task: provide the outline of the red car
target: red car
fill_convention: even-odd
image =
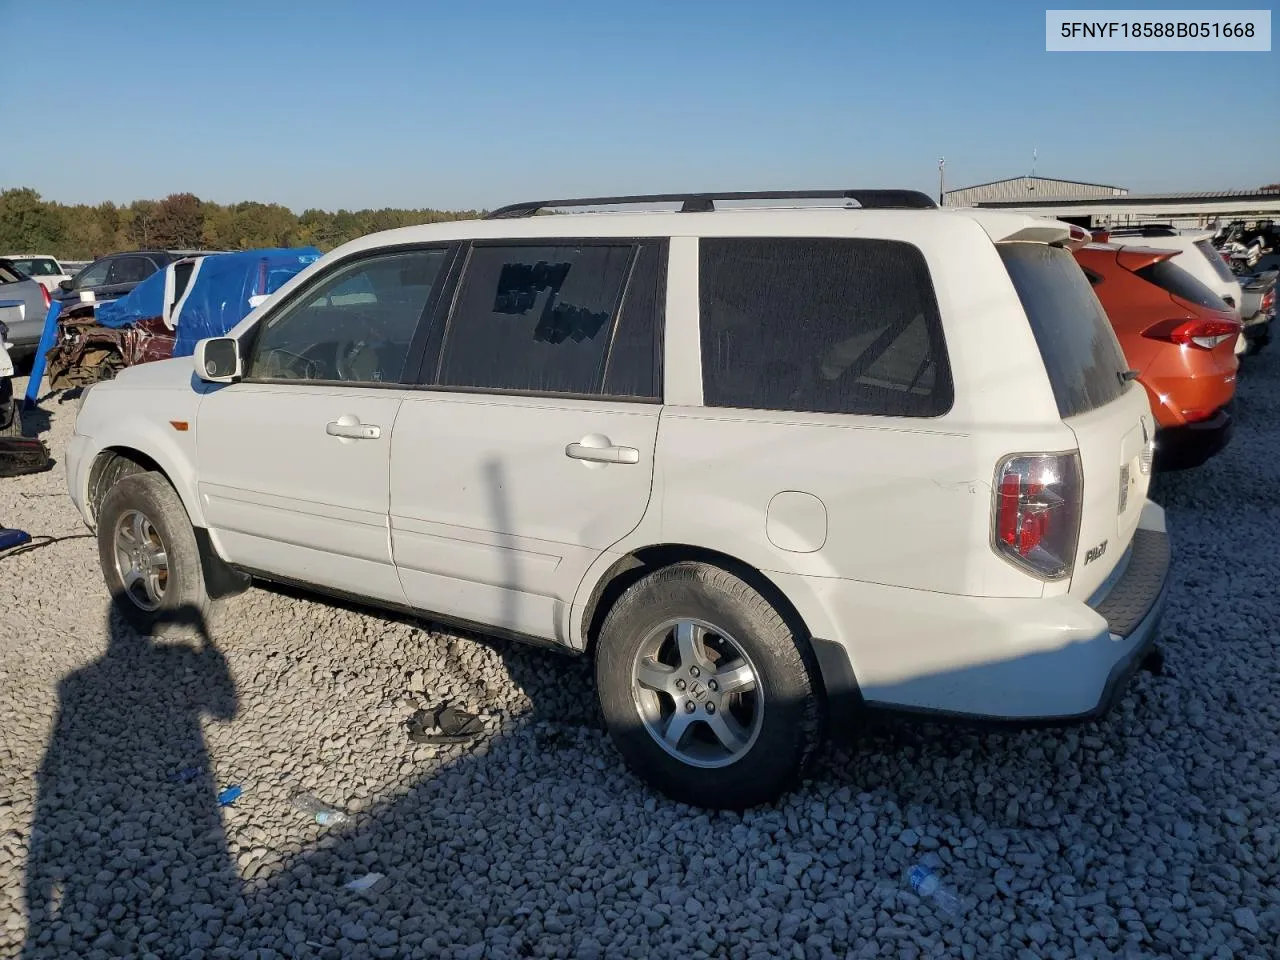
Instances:
[[[1202,464],[1227,444],[1233,425],[1232,413],[1238,365],[1234,346],[1242,328],[1229,306],[1205,285],[1176,264],[1177,251],[1093,243],[1076,247],[1075,255],[1106,312],[1129,363],[1148,394],[1157,425],[1156,466],[1160,469],[1184,469]]]

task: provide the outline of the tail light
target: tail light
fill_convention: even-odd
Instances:
[[[1261,302],[1261,310],[1269,315],[1273,315],[1275,311],[1276,301],[1274,288],[1265,293]]]
[[[1176,344],[1210,350],[1230,340],[1235,340],[1240,333],[1241,325],[1238,321],[1225,319],[1203,320],[1185,320],[1175,319],[1157,323],[1143,332],[1144,337]]]
[[[47,287],[40,283],[40,286],[46,311],[50,308],[52,302],[50,293]]]
[[[997,466],[993,515],[992,544],[997,553],[1017,566],[1044,580],[1058,580],[1071,574],[1076,551],[1081,513],[1081,469],[1078,453],[1019,455],[1007,457]]]

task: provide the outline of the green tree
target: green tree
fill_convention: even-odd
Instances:
[[[38,192],[30,188],[12,188],[0,192],[0,251],[17,253],[22,252],[55,254],[61,251],[66,241],[65,221],[61,206],[42,200]]]
[[[390,208],[356,211],[307,209],[300,217],[284,206],[251,201],[224,205],[200,200],[191,193],[172,194],[160,201],[141,198],[124,207],[108,202],[96,206],[80,205],[68,206],[45,200],[32,188],[14,188],[0,192],[0,252],[28,249],[76,260],[130,249],[166,247],[238,250],[272,246],[315,246],[325,252],[368,233],[405,226],[478,217],[478,212]]]
[[[167,249],[193,249],[199,247],[203,239],[204,212],[201,200],[192,193],[179,193],[170,195],[156,204],[149,229],[149,242],[157,247]]]

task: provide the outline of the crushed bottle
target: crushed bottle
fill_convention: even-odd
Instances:
[[[949,917],[956,918],[964,912],[965,906],[961,898],[944,886],[936,874],[927,866],[919,864],[909,870],[907,878],[911,890],[923,899],[932,901],[939,910]]]
[[[293,796],[292,803],[295,808],[308,815],[317,823],[325,826],[342,824],[349,820],[349,816],[343,811],[336,807],[325,803],[311,793],[301,793]]]

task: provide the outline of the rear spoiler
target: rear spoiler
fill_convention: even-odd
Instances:
[[[1117,248],[1117,264],[1134,273],[1148,266],[1177,257],[1181,251],[1133,246],[1126,246]]]
[[[1071,224],[1069,238],[1065,244],[1066,248],[1073,253],[1077,250],[1095,241],[1090,232],[1075,224]]]

